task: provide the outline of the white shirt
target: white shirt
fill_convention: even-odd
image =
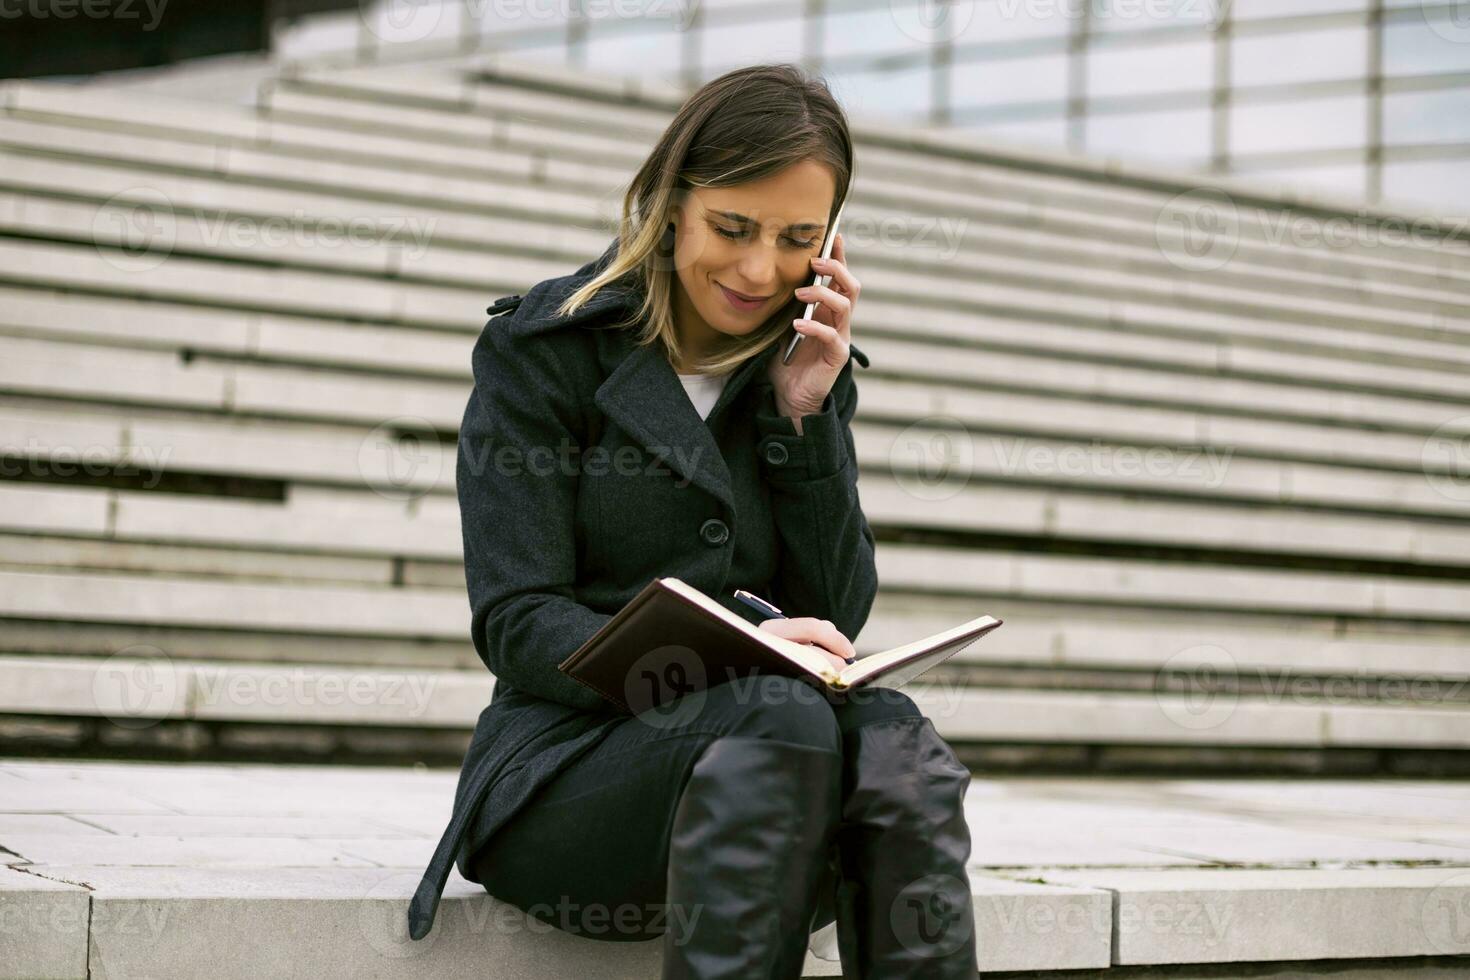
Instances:
[[[694,373],[692,374],[677,374],[702,419],[706,419],[719,397],[730,374],[712,375]]]

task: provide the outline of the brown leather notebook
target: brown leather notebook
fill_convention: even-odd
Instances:
[[[656,578],[558,666],[561,671],[633,714],[727,680],[762,673],[801,677],[835,692],[866,686],[898,688],[957,653],[1002,623],[1001,619],[986,615],[892,649],[859,656],[856,662],[840,670],[819,647],[789,640],[759,628],[677,577]]]

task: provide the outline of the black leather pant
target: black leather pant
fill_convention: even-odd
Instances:
[[[678,909],[664,909],[671,823],[690,770],[712,740],[730,735],[763,737],[840,751],[845,734],[866,725],[922,715],[908,694],[891,689],[862,689],[831,696],[804,682],[771,675],[734,679],[629,718],[545,786],[474,855],[470,867],[490,894],[559,929],[604,941],[643,941],[690,924],[677,922]],[[823,887],[812,929],[834,922],[830,888]]]

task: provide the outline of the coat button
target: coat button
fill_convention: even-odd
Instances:
[[[767,444],[765,451],[765,459],[770,463],[774,465],[780,465],[785,463],[789,458],[789,454],[786,446],[782,443],[773,441]]]
[[[729,533],[728,529],[724,522],[716,518],[712,518],[701,524],[700,533],[704,541],[711,546],[720,546],[728,539]]]

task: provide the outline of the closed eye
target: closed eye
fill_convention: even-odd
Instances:
[[[740,240],[748,237],[746,232],[740,231],[732,231],[716,225],[714,230],[720,235],[728,240]],[[789,236],[782,236],[783,239],[791,243],[793,247],[810,249],[818,244],[817,240],[802,240],[793,238]]]

